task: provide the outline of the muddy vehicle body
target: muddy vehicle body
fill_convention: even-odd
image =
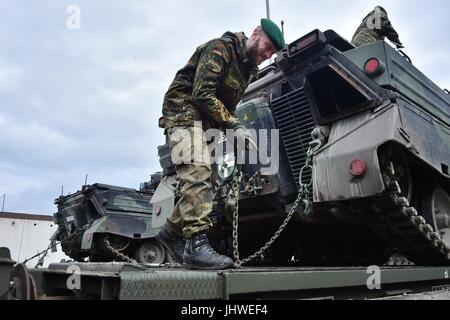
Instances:
[[[55,201],[58,207],[58,212],[54,214],[54,220],[59,226],[52,238],[53,241],[61,241],[62,248],[66,255],[77,261],[83,262],[87,259],[92,262],[113,260],[144,263],[159,263],[163,262],[165,255],[153,236],[160,230],[152,228],[152,209],[150,201],[161,175],[157,173],[152,176],[153,180],[142,186],[142,190],[138,190],[102,184],[84,185],[81,190],[73,194],[59,197]]]

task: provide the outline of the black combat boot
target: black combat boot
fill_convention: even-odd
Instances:
[[[182,264],[186,241],[183,235],[175,230],[168,222],[154,237],[165,247],[166,251],[169,256],[167,260],[171,262]]]
[[[216,270],[220,270],[230,268],[233,264],[233,260],[227,256],[218,254],[211,246],[209,243],[208,238],[206,233],[199,233],[192,236],[192,238],[187,240],[184,253],[184,266],[191,269]]]

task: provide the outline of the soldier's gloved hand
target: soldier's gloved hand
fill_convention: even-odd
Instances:
[[[247,142],[249,147],[249,148],[256,152],[257,150],[258,152],[258,148],[256,144],[252,139],[252,136],[249,130],[242,125],[240,124],[239,124],[234,127],[235,133],[235,137],[237,140],[242,139],[245,141],[246,149],[247,147]]]
[[[393,42],[398,50],[405,48],[404,47],[401,43],[395,42]]]

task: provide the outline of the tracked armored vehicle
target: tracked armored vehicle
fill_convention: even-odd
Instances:
[[[395,253],[418,265],[450,265],[450,239],[450,94],[435,84],[416,68],[405,54],[380,41],[357,49],[333,31],[315,30],[287,46],[278,56],[274,63],[261,71],[259,79],[250,85],[236,111],[242,123],[259,133],[258,139],[268,140],[266,156],[271,154],[270,141],[279,137],[278,170],[270,170],[268,164],[261,159],[255,164],[235,166],[235,154],[225,152],[213,173],[217,181],[212,218],[215,225],[209,236],[217,250],[232,256],[238,247],[242,257],[250,255],[266,244],[276,232],[277,238],[256,255],[251,263],[258,265],[351,266],[383,264]],[[179,183],[171,158],[170,149],[167,144],[157,150],[164,173],[156,190],[151,196],[151,230],[158,230],[170,215],[178,196]],[[238,246],[232,240],[237,230],[239,238]],[[60,201],[60,216],[67,204]],[[239,219],[233,225],[238,207]],[[291,220],[285,225],[287,215]],[[80,246],[81,241],[72,245]]]
[[[161,263],[165,260],[164,250],[154,238],[158,229],[152,229],[152,208],[149,202],[162,175],[157,173],[152,176],[152,180],[142,186],[141,190],[120,187],[102,184],[86,185],[79,191],[73,194],[59,197],[55,201],[58,207],[58,212],[54,214],[54,219],[58,226],[57,232],[53,235],[53,241],[61,241],[62,250],[73,259],[81,262],[87,259],[92,262],[103,261],[119,261],[136,262],[144,264]]]

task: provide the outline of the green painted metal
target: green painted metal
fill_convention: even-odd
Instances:
[[[142,266],[123,263],[77,263],[81,277],[90,283],[94,283],[98,280],[110,280],[110,287],[105,286],[106,281],[101,282],[101,288],[97,288],[97,294],[102,291],[102,296],[123,300],[205,300],[228,299],[241,295],[276,294],[311,291],[322,292],[340,292],[340,297],[345,296],[345,292],[351,294],[358,290],[363,293],[361,298],[371,291],[367,288],[367,283],[373,272],[364,267],[356,268],[248,268],[236,270],[212,271],[196,271],[164,266]],[[382,289],[377,296],[382,296],[385,288],[389,290],[411,288],[420,283],[431,283],[435,285],[450,285],[449,273],[450,267],[385,267],[380,269],[380,284]],[[71,264],[51,264],[48,269],[36,269],[38,273],[42,273],[42,287],[51,292],[52,289],[64,289],[66,279],[71,274],[66,272]],[[108,293],[109,288],[116,288],[111,283],[117,283],[117,290]]]
[[[221,275],[215,272],[199,272],[183,270],[176,271],[158,271],[136,272],[124,272],[120,274],[121,282],[120,294],[119,299],[124,300],[204,300],[219,299],[223,298]]]
[[[228,295],[251,293],[291,291],[323,289],[341,288],[350,287],[366,287],[368,279],[372,273],[367,273],[367,268],[339,268],[317,269],[309,269],[290,270],[262,271],[257,270],[245,272],[228,272],[224,274],[225,290]],[[432,268],[417,268],[381,268],[381,285],[422,281],[448,280],[450,268],[444,268],[440,267]]]
[[[373,79],[381,86],[392,88],[415,103],[441,121],[447,123],[447,127],[450,122],[450,95],[447,94],[418,69],[406,58],[397,53],[393,48],[383,41],[380,41],[373,44],[347,51],[343,54],[357,66],[363,70],[366,62],[371,58],[378,58],[387,70]]]

